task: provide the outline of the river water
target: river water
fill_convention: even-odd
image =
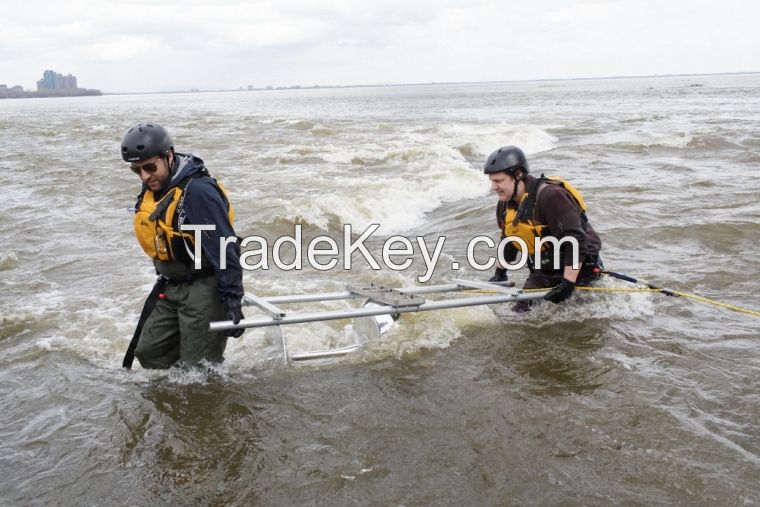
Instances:
[[[358,233],[375,223],[382,226],[366,243],[379,261],[384,238],[396,234],[447,239],[430,284],[489,277],[467,262],[466,244],[478,234],[498,238],[494,216],[495,198],[480,167],[496,147],[516,143],[529,154],[532,172],[562,175],[584,193],[592,222],[603,240],[606,268],[729,303],[760,309],[760,266],[756,257],[760,220],[760,75],[738,75],[571,81],[118,96],[0,101],[0,168],[4,177],[0,213],[0,505],[417,505],[606,504],[757,505],[760,501],[760,321],[754,316],[658,294],[622,292],[579,293],[564,305],[543,304],[524,317],[499,306],[403,315],[391,331],[344,358],[285,367],[277,343],[261,330],[251,330],[228,345],[225,364],[203,372],[121,370],[121,360],[155,275],[132,235],[130,211],[140,183],[118,156],[121,134],[134,123],[150,118],[170,128],[178,151],[197,154],[226,186],[237,213],[236,233],[275,241],[301,225],[305,240],[326,234],[341,243],[345,223]],[[374,269],[357,255],[351,268],[286,270],[273,267],[245,272],[246,291],[262,295],[339,291],[349,284],[415,285],[425,270],[417,250],[410,270]],[[285,329],[292,351],[348,345],[354,339],[351,322],[335,321]],[[623,282],[604,280],[602,287],[632,287]],[[339,302],[309,308],[347,308]],[[511,274],[519,284],[525,272]]]

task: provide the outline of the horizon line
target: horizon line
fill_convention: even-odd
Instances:
[[[211,89],[193,88],[181,90],[135,92],[110,92],[102,91],[103,95],[134,95],[153,94],[234,92],[306,90],[321,89],[353,88],[390,87],[445,85],[478,84],[521,83],[559,81],[581,81],[650,78],[689,77],[733,75],[747,75],[760,74],[760,71],[738,71],[734,72],[688,73],[663,74],[631,75],[584,77],[562,78],[548,78],[501,80],[469,81],[437,81],[402,83],[389,83],[330,85],[291,85],[259,87],[251,88],[244,87],[232,88],[223,88]]]

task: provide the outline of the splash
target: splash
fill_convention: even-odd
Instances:
[[[576,290],[571,299],[561,304],[556,304],[538,299],[529,313],[516,314],[511,311],[511,305],[506,305],[495,309],[496,313],[505,321],[517,322],[533,327],[540,327],[544,325],[568,323],[581,323],[589,321],[633,320],[654,315],[655,301],[660,296],[645,292],[633,292],[626,290],[632,288],[603,277],[594,287],[601,289],[599,292],[591,291]],[[624,289],[624,292],[615,292],[614,289]],[[608,292],[603,289],[613,289]]]

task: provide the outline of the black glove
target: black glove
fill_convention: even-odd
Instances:
[[[545,295],[544,295],[543,299],[555,303],[559,303],[567,299],[571,296],[573,292],[575,287],[575,283],[563,278],[560,284],[556,286],[552,289]]]
[[[238,324],[240,320],[246,318],[243,314],[241,309],[241,305],[240,301],[227,301],[225,304],[225,309],[227,318],[233,322],[233,324]],[[228,330],[228,336],[236,338],[240,337],[244,332],[246,328],[240,328],[236,329]]]
[[[508,281],[507,271],[505,268],[497,267],[493,276],[489,278],[488,282],[503,282]]]

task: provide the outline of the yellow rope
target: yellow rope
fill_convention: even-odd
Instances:
[[[577,290],[593,291],[598,292],[608,291],[611,292],[661,292],[660,289],[644,288],[620,288],[598,287],[594,287],[582,286],[580,287],[576,287]]]
[[[760,318],[760,312],[747,308],[742,307],[713,300],[700,296],[681,292],[673,291],[673,293],[679,296],[687,298],[696,301],[721,307],[735,311],[755,316]]]
[[[623,288],[601,287],[577,286],[576,285],[575,290],[580,290],[600,292],[608,291],[609,292],[661,292],[661,289],[639,288]],[[531,292],[546,291],[551,290],[551,286],[550,288],[541,288],[523,289],[523,292]]]

